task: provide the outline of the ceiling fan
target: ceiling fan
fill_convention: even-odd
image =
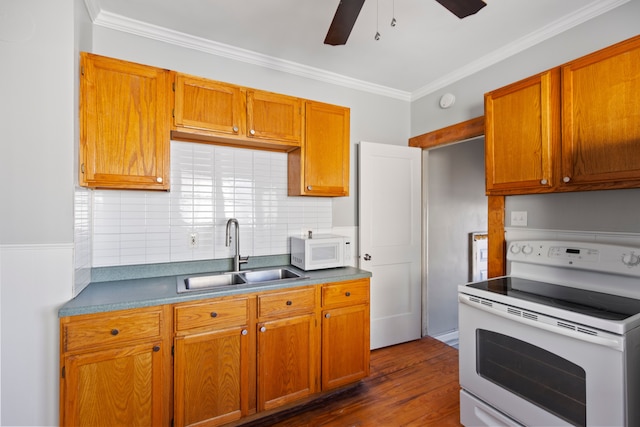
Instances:
[[[365,0],[340,0],[339,4],[323,44],[334,45],[345,45],[359,14]],[[482,0],[435,0],[461,19],[476,13],[487,4]]]

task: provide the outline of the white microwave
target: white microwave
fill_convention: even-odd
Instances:
[[[291,237],[291,264],[305,271],[341,267],[349,265],[351,261],[351,241],[348,237],[329,234],[318,234],[311,237]]]

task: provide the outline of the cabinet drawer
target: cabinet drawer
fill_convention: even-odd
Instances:
[[[72,318],[63,324],[64,344],[64,351],[71,351],[89,348],[93,349],[136,340],[154,340],[160,338],[162,333],[162,311],[156,311],[137,313],[130,311],[124,312],[112,312],[107,314],[83,316],[78,321]]]
[[[322,290],[322,307],[330,305],[339,305],[365,303],[369,301],[369,280],[355,280],[353,281],[349,281],[323,285]]]
[[[220,327],[239,326],[247,323],[248,315],[248,302],[247,298],[240,298],[238,299],[223,301],[210,301],[202,303],[184,305],[175,307],[174,315],[176,331],[182,331],[196,328],[207,327],[212,327],[216,328]]]
[[[267,317],[285,317],[302,313],[312,312],[315,308],[316,303],[315,292],[315,288],[308,288],[258,296],[258,312],[260,318]]]

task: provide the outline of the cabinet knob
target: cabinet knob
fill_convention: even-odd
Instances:
[[[255,133],[256,133],[254,129],[251,129],[250,132],[251,135],[255,135]]]
[[[115,336],[119,334],[119,330],[117,329],[112,329],[111,331],[111,335]]]
[[[350,297],[351,295],[351,294],[348,290],[345,294],[346,297]]]
[[[307,186],[307,190],[310,190],[308,191],[312,190],[312,186]]]
[[[217,312],[211,312],[210,315],[212,318],[216,318],[218,316]]]
[[[248,333],[247,329],[243,329],[241,333],[243,336],[247,335]]]
[[[153,349],[154,352],[156,352],[160,351],[160,346],[154,346]]]
[[[543,179],[540,181],[541,185],[546,185],[548,184],[548,180],[547,179]]]
[[[161,177],[157,177],[156,180],[158,183],[162,183],[163,182],[163,178]]]
[[[369,254],[365,254],[364,256],[364,260],[367,261],[371,260],[371,255]]]
[[[236,126],[232,126],[234,127],[232,129],[234,133],[237,133],[239,130],[240,129]]]
[[[289,306],[293,305],[292,304],[292,302],[293,301],[290,300],[286,301],[286,305]]]
[[[264,326],[263,325],[260,329],[260,332],[264,332],[266,331],[266,327]]]
[[[330,313],[326,313],[324,317],[328,319],[331,317]]]
[[[569,176],[566,176],[563,178],[563,182],[567,183],[570,182],[571,178]]]

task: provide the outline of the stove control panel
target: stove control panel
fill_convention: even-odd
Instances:
[[[564,267],[636,276],[640,276],[640,247],[634,247],[585,242],[551,241],[547,240],[541,241],[510,241],[506,259],[512,263],[525,263]]]

